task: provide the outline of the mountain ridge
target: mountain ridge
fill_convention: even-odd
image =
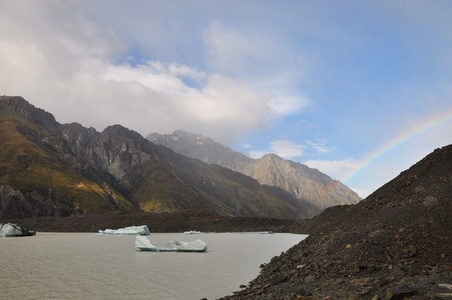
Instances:
[[[259,159],[253,159],[239,152],[235,151],[216,142],[210,138],[197,134],[191,133],[185,130],[178,130],[170,134],[151,133],[146,138],[154,143],[163,145],[182,155],[198,159],[210,164],[217,164],[249,176],[257,180],[260,184],[264,184],[279,187],[287,191],[300,200],[308,202],[316,207],[318,213],[330,206],[349,204],[355,204],[362,199],[353,191],[341,183],[316,169],[313,169],[303,164],[284,159],[272,153],[267,154]]]
[[[112,125],[99,132],[92,128],[86,128],[77,123],[59,124],[52,115],[34,106],[21,97],[0,96],[0,133],[3,143],[0,153],[0,185],[10,192],[0,194],[0,217],[27,217],[53,215],[59,216],[93,213],[115,213],[123,211],[139,211],[168,212],[195,209],[211,209],[221,214],[233,216],[289,218],[306,218],[314,215],[314,209],[307,203],[300,203],[285,191],[260,185],[254,179],[218,166],[211,166],[195,159],[185,157],[166,147],[152,143],[136,132],[119,125]],[[28,210],[18,209],[21,207],[32,207]],[[14,206],[20,200],[22,204]],[[21,193],[24,197],[16,197]]]

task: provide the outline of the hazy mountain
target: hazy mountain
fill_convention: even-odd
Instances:
[[[170,212],[197,209],[211,209],[223,215],[286,218],[303,218],[312,216],[315,212],[309,203],[303,203],[282,189],[261,185],[252,178],[219,166],[211,165],[181,155],[166,147],[152,143],[137,133],[119,125],[110,126],[101,132],[76,124],[59,124],[51,114],[33,106],[21,97],[0,96],[0,206],[0,217],[26,217],[50,215],[62,215],[132,211]]]
[[[262,184],[279,187],[287,191],[302,201],[306,201],[315,206],[318,212],[328,207],[337,205],[350,204],[355,204],[361,199],[356,193],[338,181],[332,179],[327,175],[316,169],[312,169],[303,164],[284,159],[274,154],[268,154],[259,159],[253,159],[232,150],[208,138],[182,130],[178,130],[171,134],[163,134],[153,133],[147,136],[147,139],[155,143],[171,148],[176,152],[186,156],[198,159],[210,164],[217,164],[252,177]]]

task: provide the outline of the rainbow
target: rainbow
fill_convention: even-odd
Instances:
[[[441,113],[427,119],[401,132],[385,143],[377,148],[360,161],[358,167],[344,174],[342,181],[342,183],[346,184],[361,172],[382,157],[411,139],[426,132],[452,121],[452,110],[446,110]],[[330,192],[329,196],[333,195],[340,187],[341,183],[339,182]]]

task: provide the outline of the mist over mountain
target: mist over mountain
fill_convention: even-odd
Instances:
[[[220,144],[211,139],[198,134],[194,134],[183,130],[178,130],[171,134],[163,134],[155,133],[149,134],[146,138],[154,143],[162,145],[172,149],[176,152],[188,157],[195,158],[209,164],[216,164],[250,176],[255,179],[261,184],[269,185],[282,188],[301,201],[307,201],[315,207],[318,213],[328,207],[347,204],[354,204],[361,200],[357,194],[339,181],[331,179],[329,176],[316,169],[313,169],[303,164],[284,159],[274,154],[268,154],[259,159],[253,159]]]
[[[183,156],[166,147],[152,143],[139,134],[120,125],[113,125],[100,132],[76,123],[60,125],[51,114],[34,106],[21,97],[0,96],[0,139],[2,143],[0,149],[0,218],[18,218],[48,216],[66,216],[78,214],[130,212],[134,211],[157,212],[173,212],[189,210],[209,209],[226,216],[289,218],[309,218],[317,212],[310,203],[301,202],[289,193],[279,188],[260,184],[250,177],[217,165],[210,165],[198,160]]]

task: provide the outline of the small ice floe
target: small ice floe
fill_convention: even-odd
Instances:
[[[203,241],[199,239],[191,242],[186,242],[170,241],[165,245],[161,246],[153,245],[150,240],[146,237],[142,236],[137,236],[135,242],[135,248],[142,251],[165,252],[207,252],[207,244]]]
[[[188,235],[199,234],[202,232],[198,231],[185,231],[184,234]]]
[[[30,231],[26,228],[22,228],[19,226],[15,224],[9,223],[0,223],[0,237],[12,237],[27,236],[31,236],[36,234],[36,232],[32,231]]]
[[[111,229],[107,229],[103,231],[99,230],[98,234],[101,235],[150,235],[150,231],[146,225],[141,225],[143,226],[133,226],[122,228],[116,229],[118,230]]]

